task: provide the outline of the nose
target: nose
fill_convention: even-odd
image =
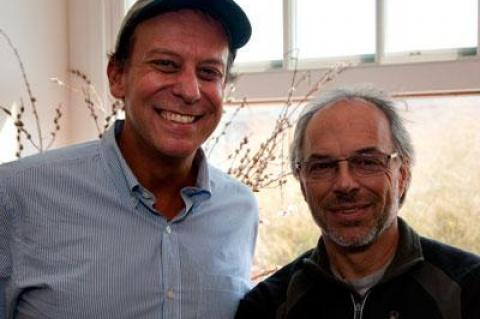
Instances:
[[[355,192],[359,189],[359,185],[357,180],[353,174],[349,166],[347,161],[342,161],[338,163],[338,170],[337,175],[334,182],[333,188],[334,192],[339,193],[348,193]]]
[[[199,100],[201,95],[200,90],[200,85],[199,80],[194,70],[184,70],[178,74],[177,81],[173,88],[173,94],[179,97],[184,100],[184,102],[188,104],[192,104]]]

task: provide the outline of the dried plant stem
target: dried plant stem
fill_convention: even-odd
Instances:
[[[346,65],[341,65],[328,70],[318,81],[313,84],[297,104],[292,103],[295,90],[296,87],[311,76],[308,72],[299,77],[296,68],[292,77],[291,86],[286,100],[278,116],[273,129],[270,134],[265,140],[255,151],[251,152],[248,146],[248,139],[242,140],[235,150],[228,157],[231,163],[228,173],[232,175],[251,187],[255,191],[260,191],[261,189],[275,185],[281,189],[286,182],[286,177],[292,173],[285,171],[286,163],[285,156],[286,150],[284,146],[287,131],[293,126],[293,119],[295,114],[307,100],[309,98],[322,87],[333,79],[346,68]],[[279,174],[273,174],[267,173],[267,169],[279,158],[280,171]]]
[[[0,33],[6,40],[8,45],[12,50],[14,54],[20,69],[25,87],[28,95],[30,104],[35,121],[37,130],[39,146],[40,151],[44,151],[43,144],[42,133],[39,116],[37,110],[36,103],[36,99],[32,93],[30,84],[28,80],[23,62],[19,54],[17,48],[13,44],[13,43],[6,33],[0,28]]]
[[[100,125],[98,121],[98,116],[95,111],[95,105],[91,98],[90,92],[89,92],[88,88],[83,88],[85,89],[82,89],[84,96],[84,100],[85,104],[90,112],[90,115],[94,121],[98,134],[101,135],[102,133],[102,131]]]
[[[121,111],[123,108],[123,103],[119,100],[117,100],[113,102],[112,105],[111,109],[112,109],[111,113],[105,117],[102,133],[99,134],[99,138],[103,138],[102,137],[104,133],[115,119],[117,118],[119,111]]]
[[[251,280],[255,282],[258,280],[270,275],[277,271],[280,268],[278,267],[274,267],[269,269],[261,271],[252,275]]]
[[[115,100],[111,105],[111,110],[109,115],[103,105],[102,101],[100,97],[88,76],[79,70],[77,69],[71,69],[70,72],[75,76],[85,83],[85,84],[81,89],[85,104],[90,113],[90,117],[93,119],[98,133],[98,137],[101,138],[106,130],[110,125],[117,117],[119,112],[123,109],[123,105],[121,101]],[[103,125],[100,124],[99,117],[97,110],[105,115]],[[61,85],[65,85],[62,82],[57,80]]]
[[[56,139],[56,137],[60,129],[60,125],[59,122],[63,114],[61,113],[62,106],[61,102],[55,110],[55,115],[53,121],[54,128],[52,132],[51,133],[51,139],[47,147],[47,149],[48,149],[53,146],[54,143]]]
[[[301,99],[296,103],[297,107],[293,108],[292,112],[288,115],[289,117],[293,116],[293,112],[297,110],[300,105],[304,104],[307,100],[311,98],[313,94],[319,91],[322,87],[336,78],[340,74],[352,65],[346,63],[342,63],[336,65],[332,68],[326,71],[319,80],[312,85],[305,95],[303,95]]]
[[[9,116],[11,117],[12,115],[11,111],[4,107],[0,105],[0,110],[1,110]]]
[[[20,148],[20,145],[22,140],[21,135],[23,133],[28,141],[30,142],[37,151],[40,151],[40,147],[32,140],[32,136],[31,135],[25,127],[24,123],[22,120],[22,116],[24,112],[24,108],[22,100],[22,105],[19,111],[14,120],[14,114],[7,108],[3,106],[0,105],[0,110],[4,112],[7,116],[11,117],[14,121],[13,125],[14,124],[16,128],[17,134],[16,138],[19,145],[17,150],[17,154],[22,151],[24,147],[22,144]]]
[[[241,105],[237,106],[229,119],[223,126],[221,132],[215,137],[213,141],[213,145],[208,147],[208,156],[210,156],[222,137],[223,136],[225,136],[229,128],[234,121],[241,109],[245,108],[247,104],[246,98],[245,97],[240,104]]]

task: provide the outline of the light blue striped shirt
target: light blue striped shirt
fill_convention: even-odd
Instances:
[[[0,318],[63,318],[67,319],[84,318],[150,318],[163,319],[186,318],[222,319],[233,318],[239,300],[250,287],[250,267],[254,250],[258,219],[257,208],[253,195],[247,187],[207,164],[202,151],[197,186],[183,188],[181,193],[186,209],[170,222],[155,212],[153,195],[139,184],[123,158],[115,140],[115,135],[122,127],[118,121],[101,140],[57,150],[0,166]]]

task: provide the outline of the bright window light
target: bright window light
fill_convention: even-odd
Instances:
[[[252,36],[248,44],[239,50],[235,63],[255,62],[279,60],[283,60],[283,35],[282,31],[283,19],[283,9],[282,0],[236,0],[237,4],[241,6],[247,14],[252,25]]]
[[[124,0],[125,2],[125,7],[127,11],[136,1],[137,0],[135,0]]]
[[[386,0],[386,36],[385,51],[386,53],[455,48],[475,47],[477,43],[478,19],[478,0],[444,0],[440,1],[436,0]]]
[[[295,46],[299,49],[298,54],[301,59],[308,58],[317,58],[336,57],[369,54],[374,54],[375,50],[375,0],[299,0],[297,3],[297,16],[296,20],[297,28],[296,35],[297,41]]]

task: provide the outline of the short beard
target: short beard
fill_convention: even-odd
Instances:
[[[362,250],[368,247],[379,238],[382,233],[391,225],[393,221],[387,222],[388,216],[382,216],[381,220],[372,228],[365,234],[352,238],[347,238],[341,234],[335,231],[335,229],[327,231],[322,227],[322,235],[334,242],[339,246],[345,248],[358,250]]]
[[[382,214],[373,227],[365,234],[361,234],[353,238],[349,238],[344,236],[339,232],[334,229],[328,229],[328,225],[323,225],[318,219],[316,223],[320,226],[323,236],[328,239],[335,243],[339,246],[343,248],[358,250],[362,250],[369,247],[372,244],[379,238],[384,231],[391,227],[395,220],[395,216],[392,216],[392,211],[396,207],[388,207],[388,213]],[[351,226],[355,226],[353,223]]]

